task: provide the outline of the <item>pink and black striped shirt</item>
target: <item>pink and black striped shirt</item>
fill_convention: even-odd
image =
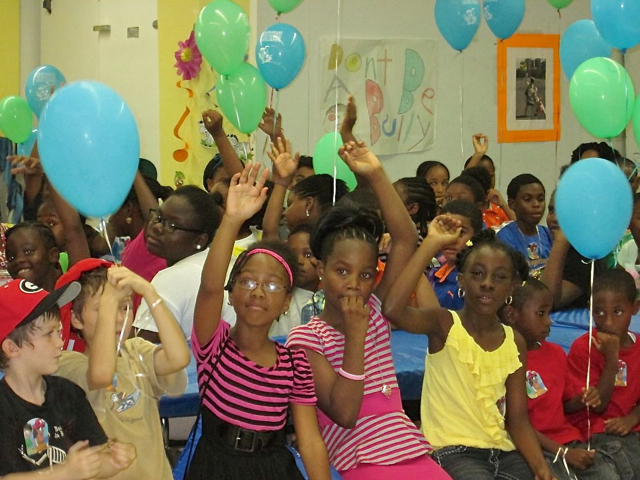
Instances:
[[[279,430],[285,426],[289,402],[312,406],[316,405],[316,399],[312,373],[306,354],[300,350],[291,350],[276,343],[277,361],[273,366],[267,368],[254,363],[245,356],[230,337],[230,325],[222,319],[213,337],[207,344],[200,346],[194,333],[192,333],[192,349],[197,362],[198,384],[204,407],[208,409],[221,420],[243,428],[262,431],[269,430]]]

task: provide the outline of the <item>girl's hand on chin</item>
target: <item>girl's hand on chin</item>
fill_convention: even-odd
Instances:
[[[341,310],[343,315],[345,332],[348,332],[354,334],[361,334],[365,336],[368,329],[370,309],[361,296],[346,296],[341,298]]]

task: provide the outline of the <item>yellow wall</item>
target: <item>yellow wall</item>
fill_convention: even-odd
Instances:
[[[2,40],[0,43],[0,61],[2,64],[2,73],[0,76],[0,99],[10,95],[18,95],[20,92],[20,11],[19,0],[0,0],[0,29]]]
[[[178,50],[178,42],[188,39],[200,11],[210,1],[204,0],[158,0],[158,26],[160,113],[160,150],[161,154],[160,183],[167,185],[174,185],[177,170],[185,174],[184,184],[202,185],[202,173],[207,163],[216,152],[215,148],[206,148],[200,144],[202,137],[198,129],[201,111],[215,107],[213,93],[205,95],[215,84],[216,74],[204,60],[200,74],[196,79],[182,82],[180,88],[175,84],[182,79],[176,73],[174,53]],[[184,162],[174,161],[174,152],[185,148],[186,141],[188,156]],[[190,112],[177,132],[185,140],[181,141],[174,136],[174,129],[185,112],[188,107]],[[240,5],[249,13],[249,0],[234,0]],[[224,128],[227,133],[234,133],[230,124],[225,121]],[[188,88],[194,93],[191,98]]]

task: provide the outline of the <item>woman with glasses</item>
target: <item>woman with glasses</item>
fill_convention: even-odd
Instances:
[[[186,339],[190,338],[196,298],[203,266],[207,255],[209,245],[220,222],[220,210],[212,197],[203,190],[195,186],[184,186],[173,192],[160,207],[150,210],[145,232],[146,246],[151,253],[166,260],[168,267],[158,272],[152,280],[152,284],[180,324]],[[149,306],[143,301],[137,311],[134,327],[139,329],[138,335],[151,341],[158,341],[157,328],[149,312]]]

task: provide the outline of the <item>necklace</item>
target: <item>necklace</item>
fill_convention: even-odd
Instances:
[[[529,261],[531,267],[531,261],[540,260],[541,251],[541,240],[539,228],[536,224],[536,236],[527,236],[522,232],[517,224],[516,225],[517,231],[519,232],[523,243],[523,248],[522,250],[526,257]],[[537,242],[528,242],[527,237],[537,237]]]
[[[375,354],[378,374],[382,383],[382,387],[380,388],[380,392],[388,398],[391,396],[393,388],[386,380],[381,364],[380,365],[377,339],[374,335],[373,340],[373,346]]]

